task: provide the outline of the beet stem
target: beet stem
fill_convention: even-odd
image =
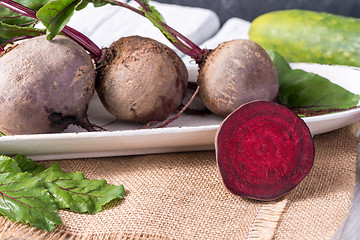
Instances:
[[[140,129],[147,129],[150,125],[155,123],[159,123],[161,121],[151,121],[147,123],[139,128]]]
[[[157,126],[157,128],[161,128],[166,126],[172,122],[174,121],[181,116],[181,114],[185,112],[188,108],[195,98],[199,90],[199,86],[198,86],[193,94],[191,98],[188,102],[175,116],[168,119],[164,122]],[[151,124],[158,123],[161,121],[151,121],[140,127],[140,129],[144,129],[148,128]]]
[[[180,44],[173,42],[172,43],[173,45],[183,53],[189,56],[194,59],[196,58],[196,54],[195,54],[190,50],[181,46]]]
[[[81,120],[76,122],[75,125],[77,125],[86,130],[89,132],[93,132],[98,131],[95,129],[98,129],[100,131],[107,131],[107,130],[100,126],[90,123],[90,121],[89,121],[86,113],[81,119]]]
[[[203,50],[198,46],[190,40],[174,29],[169,26],[165,23],[161,23],[162,26],[168,30],[168,32],[174,36],[176,36],[178,40],[179,39],[183,40],[192,50],[198,52],[198,53],[202,53]]]
[[[33,18],[36,18],[36,13],[35,11],[28,8],[18,3],[11,0],[1,0],[0,3],[3,6],[13,11],[21,14],[21,15]],[[6,4],[3,4],[4,2]],[[3,3],[1,3],[2,1]]]
[[[39,22],[39,20],[36,19],[36,20],[26,23],[17,25],[23,27],[33,25]]]
[[[72,28],[66,25],[62,31],[62,33],[66,35],[75,41],[79,44],[91,54],[96,60],[100,58],[101,56],[101,49],[87,37],[81,33]],[[39,20],[36,15],[36,11],[33,10],[28,8],[27,7],[20,4],[11,0],[0,0],[0,5],[1,5],[7,8],[24,16],[30,17]]]
[[[32,38],[35,36],[28,35],[27,36],[23,36],[10,39],[7,40],[3,42],[1,42],[1,44],[14,42],[16,41],[28,39]]]
[[[166,24],[165,22],[160,22],[155,19],[164,29],[165,30],[179,41],[179,43],[173,45],[176,47],[181,51],[184,53],[188,55],[198,62],[202,57],[201,55],[204,53],[203,50],[189,39],[184,36],[174,29]],[[143,2],[139,0],[134,0],[147,12],[152,12],[152,9],[148,8]],[[188,48],[189,47],[190,54],[185,53],[183,50]],[[164,35],[167,39],[173,43],[168,37],[164,33]]]
[[[75,41],[85,48],[88,51],[95,56],[96,60],[101,57],[101,49],[96,45],[88,38],[83,34],[76,30],[68,26],[65,26],[62,31],[65,34],[70,37]]]
[[[146,6],[147,5],[142,2],[137,0],[136,0],[135,0],[146,12],[150,12],[151,10]]]
[[[154,18],[151,18],[155,21],[163,28],[160,29],[165,37],[179,50],[183,53],[189,56],[193,59],[198,63],[202,62],[208,52],[201,48],[197,45],[174,29],[169,26],[164,22],[158,20]],[[120,2],[115,0],[105,0],[106,2],[126,8],[144,17],[146,17],[145,13],[125,3]],[[152,9],[147,7],[147,6],[144,2],[139,0],[135,0],[145,12],[152,12]],[[163,31],[165,31],[169,34],[176,39],[176,42],[168,37]]]
[[[136,13],[145,17],[145,16],[144,12],[127,4],[119,1],[113,0],[107,0],[106,2],[126,8]]]
[[[185,106],[173,117],[167,120],[163,123],[156,127],[158,128],[162,128],[166,126],[180,117],[183,112],[188,108],[195,98],[197,94],[199,91],[199,86],[198,86],[193,94],[191,98]]]

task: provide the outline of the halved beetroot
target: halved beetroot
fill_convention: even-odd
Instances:
[[[314,160],[315,152],[311,134],[305,122],[294,113],[285,107],[274,102],[262,101],[255,101],[243,105],[229,115],[223,122],[217,132],[215,141],[217,164],[224,184],[229,191],[237,195],[248,198],[262,200],[273,200],[287,193],[293,189],[302,181],[312,168]]]

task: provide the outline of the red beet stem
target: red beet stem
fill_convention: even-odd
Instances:
[[[115,0],[106,0],[106,2],[116,5],[126,8],[140,15],[145,16],[144,12],[125,3]],[[143,5],[139,3],[142,7]]]
[[[179,50],[183,53],[189,56],[193,59],[200,64],[206,57],[209,52],[206,50],[201,48],[186,37],[162,21],[157,19],[151,19],[157,22],[158,26],[156,26],[171,43]],[[106,2],[126,8],[144,17],[147,17],[144,11],[149,13],[154,11],[146,5],[144,1],[138,0],[134,0],[139,4],[143,11],[139,11],[139,10],[125,3],[114,0],[105,0]],[[167,34],[171,35],[177,41],[172,40]],[[164,31],[167,33],[165,35]]]
[[[21,4],[18,3],[11,0],[1,0],[0,2],[0,6],[1,5],[13,11],[21,14],[21,15],[33,18],[36,18],[36,13],[35,11],[30,9],[26,7]]]
[[[101,49],[94,43],[88,38],[84,35],[72,28],[67,26],[66,25],[62,31],[63,35],[64,34],[71,38],[85,49],[96,59],[100,58],[101,56]],[[11,0],[0,0],[0,5],[5,7],[24,16],[25,16],[39,20],[38,19],[36,15],[36,11],[30,9],[23,5],[18,3]]]
[[[315,152],[311,134],[305,122],[299,117],[287,108],[276,103],[264,101],[254,101],[240,107],[228,116],[221,125],[217,133],[215,142],[216,148],[216,156],[220,174],[227,189],[231,192],[237,195],[248,198],[262,200],[271,200],[279,198],[293,189],[304,179],[311,169],[313,165]]]
[[[186,105],[174,116],[169,119],[168,119],[164,122],[158,126],[157,127],[157,128],[161,128],[166,127],[166,126],[180,117],[182,113],[184,113],[187,108],[188,108],[195,98],[199,91],[199,87],[197,87],[195,91]]]
[[[72,28],[68,26],[65,26],[62,31],[64,34],[71,38],[86,49],[89,53],[91,53],[96,60],[100,58],[102,53],[100,48],[96,45],[88,38],[83,34]]]

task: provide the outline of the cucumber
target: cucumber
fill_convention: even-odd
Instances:
[[[309,62],[325,64],[346,65],[360,67],[360,19],[331,14],[327,13],[304,10],[284,10],[271,12],[261,15],[253,20],[249,32],[249,38],[259,44],[267,50],[273,49],[277,51],[282,55],[290,62]]]

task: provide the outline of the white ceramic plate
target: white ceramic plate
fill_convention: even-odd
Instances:
[[[130,124],[119,121],[106,112],[96,95],[95,95],[90,105],[88,113],[90,121],[103,127],[110,131],[96,132],[85,132],[81,129],[72,126],[63,133],[7,136],[0,137],[0,154],[24,154],[36,160],[94,157],[99,157],[144,154],[214,149],[214,140],[215,134],[223,118],[213,115],[194,116],[185,114],[165,128],[139,129],[140,125]],[[333,66],[314,64],[296,63],[292,67],[314,72],[325,77],[352,92],[360,95],[360,69],[346,66]],[[360,119],[360,108],[318,116],[304,118],[313,135],[324,133],[346,126]],[[195,81],[197,72],[196,67],[189,67],[190,79]]]

